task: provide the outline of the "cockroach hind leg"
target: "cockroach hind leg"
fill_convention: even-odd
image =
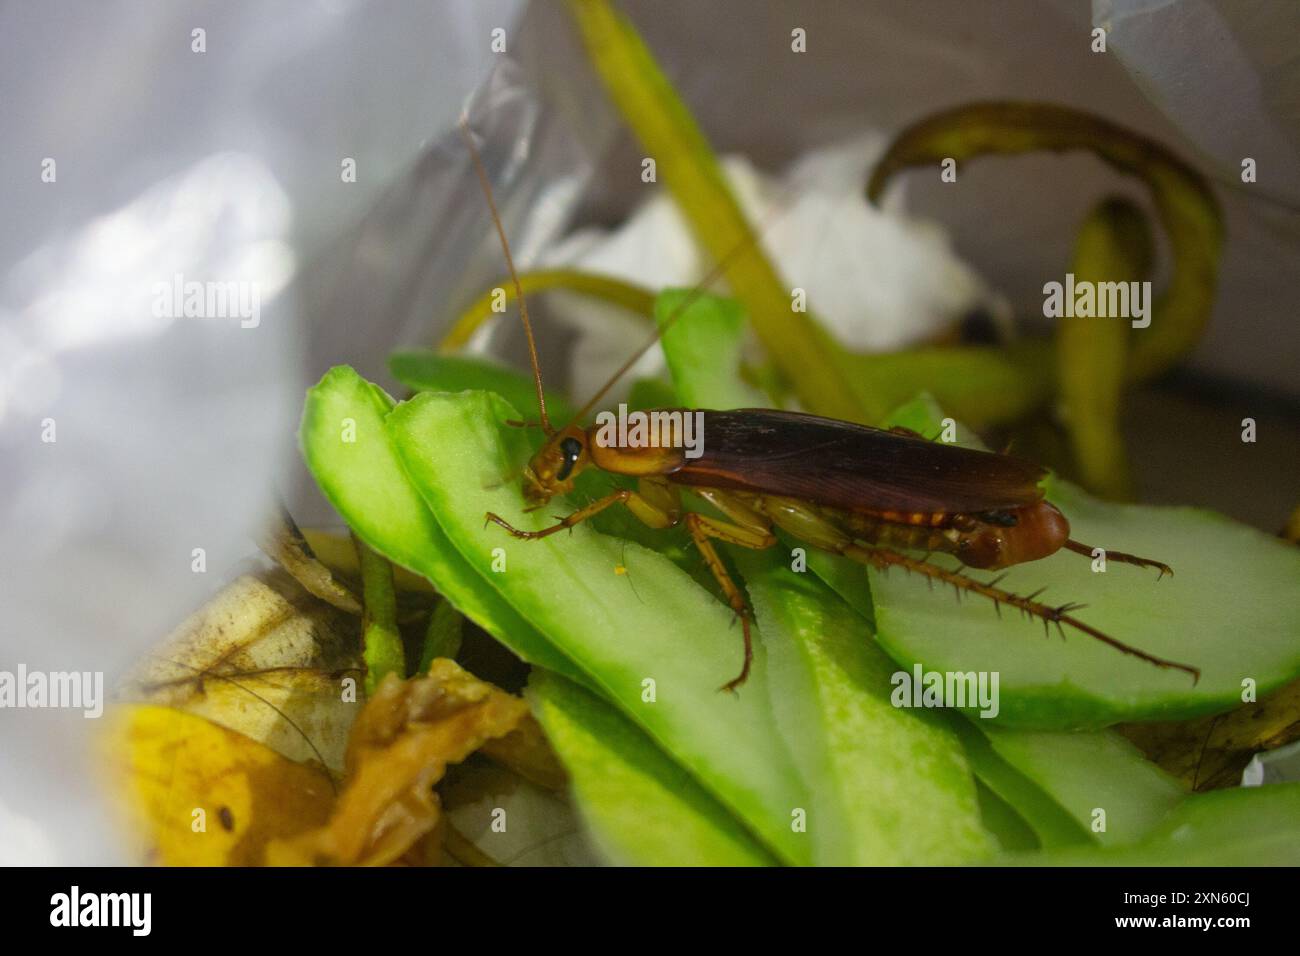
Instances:
[[[545,536],[541,533],[524,531],[516,528],[504,519],[495,513],[489,512],[485,516],[485,529],[488,524],[494,523],[506,530],[508,533],[517,538],[526,539]]]
[[[1162,579],[1166,574],[1172,577],[1175,573],[1170,566],[1162,562],[1152,559],[1148,559],[1129,553],[1091,546],[1072,539],[1066,539],[1065,548],[1073,552],[1091,558],[1094,551],[1103,551],[1106,561],[1134,565],[1132,566],[1154,568],[1158,570],[1157,580]]]
[[[490,524],[496,524],[503,528],[512,535],[518,535],[520,532],[498,515],[488,511],[485,515],[484,529]]]
[[[844,546],[839,552],[845,556],[878,568],[889,565],[900,566],[909,572],[922,574],[953,586],[1017,608],[1029,618],[1036,617],[1059,625],[1066,625],[1124,654],[1137,658],[1162,669],[1182,670],[1193,677],[1194,686],[1199,682],[1200,672],[1198,668],[1154,655],[1119,640],[1073,616],[1072,612],[1080,609],[1084,605],[1069,603],[1054,607],[1034,600],[1043,588],[1029,596],[1021,596],[984,583],[973,578],[889,549],[868,547],[853,544]]]

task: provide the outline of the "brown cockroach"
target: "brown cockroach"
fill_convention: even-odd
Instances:
[[[752,408],[724,411],[671,409],[661,413],[698,415],[708,439],[706,450],[692,459],[678,441],[631,447],[602,440],[599,427],[579,424],[611,388],[725,268],[725,259],[689,294],[646,344],[634,353],[565,427],[556,429],[548,419],[535,340],[522,291],[486,173],[465,121],[461,128],[487,200],[517,295],[536,388],[540,422],[547,438],[524,469],[522,491],[532,510],[573,491],[575,477],[589,467],[637,479],[637,489],[618,489],[538,531],[520,530],[492,512],[485,517],[521,540],[539,539],[572,527],[615,505],[623,505],[646,526],[663,530],[683,523],[742,626],[745,658],[741,672],[722,688],[731,691],[746,680],[752,662],[751,611],[714,547],[715,540],[750,549],[774,548],[778,528],[801,542],[884,571],[895,566],[1016,609],[1059,629],[1064,625],[1158,667],[1182,670],[1199,679],[1199,669],[1155,656],[1100,631],[1073,615],[1083,604],[1051,605],[998,588],[999,578],[985,582],[927,561],[930,552],[951,553],[969,568],[995,570],[1044,558],[1063,548],[1090,557],[1095,549],[1071,538],[1069,522],[1038,487],[1047,470],[1020,458],[931,441],[904,428],[882,429],[796,412]],[[1173,573],[1167,564],[1107,549],[1107,560]],[[723,519],[682,509],[683,488],[714,507]]]

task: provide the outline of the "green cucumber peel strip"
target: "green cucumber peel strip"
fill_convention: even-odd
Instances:
[[[769,866],[776,862],[717,800],[704,790],[687,771],[670,759],[638,727],[603,700],[574,683],[542,670],[533,670],[525,695],[552,745],[569,772],[577,805],[597,848],[613,863],[623,865],[689,866]]]
[[[1028,731],[998,727],[995,721],[968,718],[983,734],[994,752],[1049,796],[1094,841],[1106,846],[1133,843],[1144,838],[1189,795],[1182,785],[1144,757],[1130,742],[1112,731],[1075,732]]]
[[[809,789],[808,827],[819,865],[937,865],[971,863],[986,857],[996,849],[984,827],[969,763],[956,736],[938,715],[894,707],[890,698],[890,678],[897,666],[872,644],[867,623],[810,572],[795,573],[784,559],[747,551],[736,555],[757,620],[765,636],[772,711]]]
[[[960,714],[951,714],[950,718],[952,727],[961,741],[977,780],[1017,815],[1036,840],[1036,846],[1047,848],[1090,844],[1090,839],[1085,826],[1069,814],[1048,791],[1033,781],[994,750],[988,739]]]
[[[985,784],[977,775],[975,783],[982,821],[985,827],[995,838],[1005,853],[1032,852],[1040,848],[1040,839],[1018,811],[1010,804]]]
[[[328,371],[317,385],[308,390],[300,430],[302,455],[322,492],[362,542],[386,558],[429,580],[455,607],[523,659],[581,680],[580,671],[508,605],[457,553],[407,477],[385,427],[385,419],[395,403],[383,390],[361,378],[352,368],[341,365]]]
[[[1047,853],[1005,856],[1001,862],[1042,866],[1300,866],[1300,783],[1291,782],[1207,792],[1190,796],[1139,842],[1125,845],[1081,848],[1065,848]]]
[[[658,296],[655,303],[655,320],[663,332],[661,342],[678,404],[687,409],[729,409],[745,407],[761,407],[766,404],[761,394],[741,381],[740,369],[745,321],[744,309],[734,300],[692,290],[670,289]]]

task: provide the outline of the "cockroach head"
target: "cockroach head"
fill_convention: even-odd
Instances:
[[[570,493],[573,488],[573,480],[590,462],[585,431],[575,425],[570,425],[551,436],[531,459],[524,470],[523,481],[523,492],[530,505],[542,505],[556,495]]]

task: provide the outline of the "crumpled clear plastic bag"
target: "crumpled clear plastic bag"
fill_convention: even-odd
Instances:
[[[465,97],[496,60],[488,49],[464,42],[510,21],[517,2],[481,3],[445,14],[358,1],[279,8],[254,3],[66,2],[8,5],[0,13],[5,228],[0,241],[0,671],[103,673],[106,693],[127,663],[144,655],[256,553],[248,536],[280,490],[290,488],[297,455],[294,432],[307,375],[307,340],[331,326],[360,331],[337,311],[309,318],[294,281],[302,265],[348,232],[419,153],[424,142],[452,125]],[[103,814],[92,750],[98,724],[79,709],[0,709],[0,863],[100,863],[116,861],[120,846]],[[257,293],[257,311],[190,317],[170,289],[189,282],[241,284]],[[357,159],[357,183],[340,181],[343,158]]]

